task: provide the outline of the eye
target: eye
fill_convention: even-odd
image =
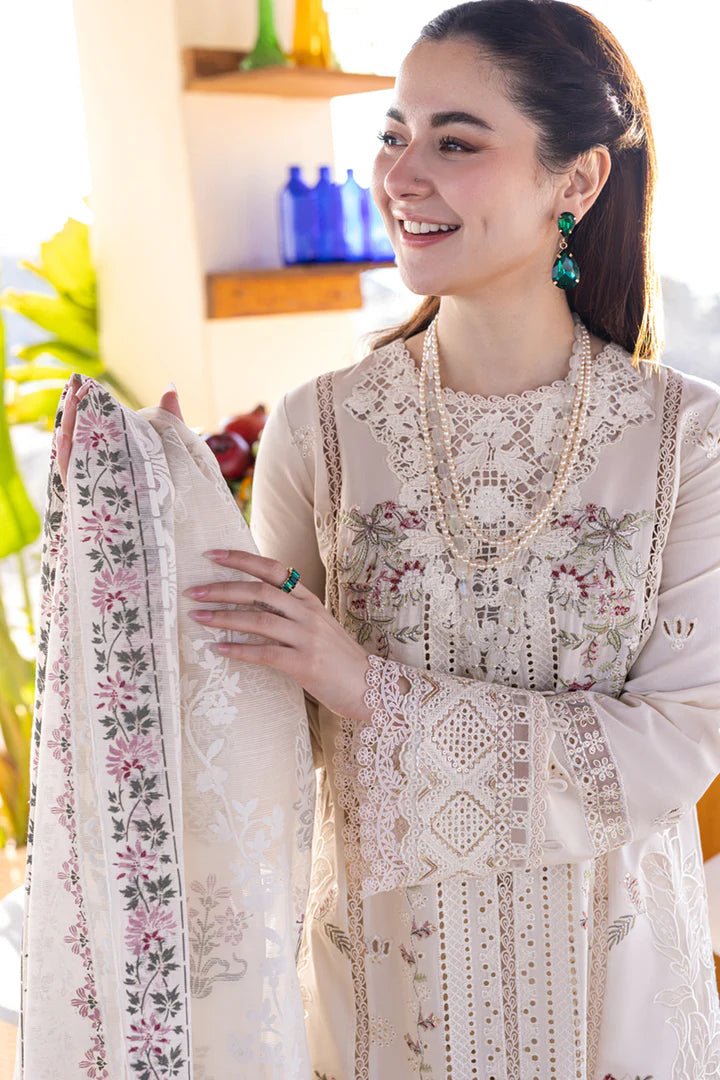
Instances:
[[[397,136],[392,135],[391,133],[381,131],[377,133],[377,138],[386,145],[396,145],[390,140],[397,140]]]
[[[473,149],[457,142],[457,141],[448,136],[443,136],[440,141],[441,148],[448,149],[452,146],[457,147],[460,151],[467,152],[474,152]]]

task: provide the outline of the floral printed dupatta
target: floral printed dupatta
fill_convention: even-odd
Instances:
[[[209,642],[233,635],[198,625],[187,614],[194,602],[181,595],[189,585],[239,576],[202,557],[207,548],[258,550],[205,442],[171,414],[157,407],[131,413],[95,383],[79,407],[67,494],[60,481],[52,449],[43,543],[41,626],[33,739],[32,781],[23,938],[21,1012],[14,1080],[123,1080],[269,1078],[306,1080],[310,1070],[295,962],[309,885],[315,780],[303,690],[295,681],[268,667],[230,660],[208,649]]]

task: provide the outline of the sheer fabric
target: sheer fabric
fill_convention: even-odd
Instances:
[[[23,935],[21,1015],[14,1080],[150,1080],[157,1077],[307,1079],[310,1067],[295,962],[308,891],[315,780],[303,693],[295,681],[265,666],[234,663],[207,648],[228,634],[202,627],[186,615],[193,604],[181,591],[192,584],[239,576],[201,557],[210,548],[258,550],[208,447],[181,422],[162,409],[126,410],[96,384],[80,405],[67,493],[62,489],[52,454],[44,529],[41,627],[33,740],[31,816]]]

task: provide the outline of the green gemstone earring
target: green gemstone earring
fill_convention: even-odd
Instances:
[[[552,280],[557,287],[564,289],[574,288],[580,282],[580,267],[568,247],[568,238],[577,223],[574,214],[570,211],[561,213],[558,219],[558,225],[561,235],[559,250],[552,268]]]

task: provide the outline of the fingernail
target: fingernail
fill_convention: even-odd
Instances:
[[[229,552],[226,550],[209,550],[204,552],[203,551],[203,556],[211,559],[218,560],[223,560],[228,558]]]
[[[82,380],[79,373],[73,373],[72,378],[73,382],[77,388],[82,384]]]
[[[192,587],[184,590],[183,596],[184,595],[194,598],[201,598],[207,595],[209,590],[205,587],[200,586],[196,587]]]
[[[169,382],[164,389],[163,394],[168,392],[172,392],[177,394],[177,388],[173,382]]]
[[[209,611],[198,610],[189,612],[190,616],[194,619],[200,622],[210,622],[213,617],[213,612]]]
[[[222,653],[228,653],[230,650],[230,643],[214,643],[209,647],[213,650]]]

